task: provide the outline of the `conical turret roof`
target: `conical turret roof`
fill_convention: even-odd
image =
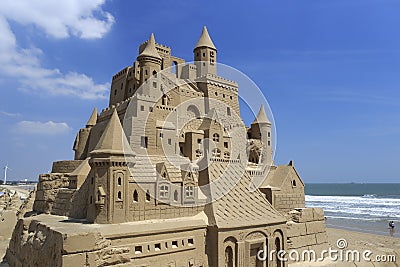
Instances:
[[[264,123],[271,124],[271,123],[268,118],[265,112],[264,105],[262,104],[258,113],[258,114],[252,124],[262,124]]]
[[[86,126],[87,128],[95,126],[95,125],[97,122],[98,115],[98,111],[95,107],[89,119],[86,124]]]
[[[161,58],[156,49],[155,45],[155,41],[154,34],[152,33],[143,50],[139,55],[138,57],[143,56],[149,56],[154,57],[160,59],[162,59]]]
[[[208,32],[206,26],[204,26],[200,37],[195,47],[195,49],[201,47],[207,47],[211,48],[216,49],[216,48],[210,37]]]
[[[128,144],[126,137],[118,116],[118,115],[115,109],[106,127],[104,132],[95,148],[90,154],[107,154],[122,155],[126,152]]]

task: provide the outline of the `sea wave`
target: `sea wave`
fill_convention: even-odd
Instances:
[[[377,198],[371,195],[365,196],[351,196],[353,197],[345,196],[314,196],[306,195],[306,203],[308,207],[319,207],[324,209],[326,215],[338,217],[352,217],[360,219],[367,219],[367,218],[380,220],[391,219],[400,219],[400,199],[384,198]]]

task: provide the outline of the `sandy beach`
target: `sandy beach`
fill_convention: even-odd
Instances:
[[[357,250],[361,253],[366,250],[370,250],[372,253],[370,257],[371,262],[364,261],[362,260],[353,264],[343,264],[343,266],[400,266],[400,239],[388,236],[370,234],[366,233],[355,232],[344,230],[339,229],[327,228],[329,243],[331,247],[337,249],[337,243],[339,239],[344,239],[347,241],[347,245],[346,250]],[[395,262],[377,262],[379,259],[376,258],[376,256],[384,259],[386,254],[387,261],[389,255],[395,255]]]
[[[360,252],[360,260],[358,260],[349,253],[348,260],[346,260],[346,256],[343,256],[343,260],[330,260],[328,255],[323,262],[303,262],[293,263],[289,265],[290,267],[311,266],[357,266],[361,267],[368,266],[400,266],[400,239],[394,237],[364,233],[332,228],[327,228],[327,230],[330,248],[333,250],[338,250],[338,240],[341,240],[340,246],[346,245],[342,252],[356,251]],[[368,258],[372,260],[369,261],[363,259],[363,253],[367,253]],[[386,262],[382,262],[382,260],[386,260]],[[364,251],[371,251],[369,253]]]

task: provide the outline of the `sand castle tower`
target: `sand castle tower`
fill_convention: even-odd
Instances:
[[[131,155],[124,149],[128,143],[118,116],[115,110],[99,142],[96,147],[90,154],[91,158],[89,163],[92,169],[89,175],[89,182],[87,214],[87,219],[89,222],[102,223],[118,223],[126,221],[126,212],[129,208],[127,187],[128,187],[129,172],[128,163]]]
[[[216,58],[217,50],[209,35],[206,27],[204,26],[200,37],[194,49],[194,57],[195,63],[197,67],[197,76],[200,77],[205,75],[209,73],[216,75]]]
[[[152,33],[144,48],[138,56],[137,59],[138,63],[139,61],[140,73],[140,84],[141,84],[148,79],[153,75],[154,75],[161,70],[162,63],[162,59],[156,50],[154,34]]]
[[[80,129],[76,137],[73,149],[75,152],[75,160],[81,160],[85,159],[88,152],[88,146],[89,142],[88,142],[92,128],[94,127],[97,121],[98,115],[97,107],[96,109],[95,107],[87,123],[86,124],[86,128],[84,128]]]
[[[260,162],[265,164],[272,165],[272,144],[271,123],[267,116],[263,105],[261,105],[260,109],[255,119],[251,125],[251,138],[261,140],[262,144],[262,152]]]

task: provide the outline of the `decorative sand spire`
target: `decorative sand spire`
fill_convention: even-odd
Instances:
[[[90,154],[107,154],[122,155],[126,152],[124,149],[128,143],[117,113],[115,109],[110,120],[107,125],[105,130],[95,148]]]
[[[211,39],[207,30],[206,26],[204,26],[202,32],[202,33],[194,49],[202,47],[208,47],[216,50],[216,48]]]
[[[94,109],[89,119],[86,124],[86,128],[90,128],[96,125],[98,116],[98,112],[97,108],[94,108]]]
[[[258,113],[258,114],[252,124],[271,124],[271,123],[266,114],[264,107],[264,105],[262,104]]]
[[[161,58],[156,49],[155,44],[155,40],[153,32],[150,36],[149,40],[147,42],[145,47],[141,53],[140,53],[138,57],[143,56],[147,56],[154,57],[160,59],[162,59]]]

